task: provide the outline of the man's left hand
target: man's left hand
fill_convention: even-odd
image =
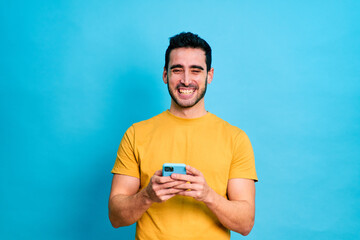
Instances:
[[[202,173],[198,170],[188,165],[186,167],[187,174],[186,175],[182,174],[175,174],[175,173],[171,175],[171,178],[175,180],[182,180],[187,182],[176,186],[177,189],[182,189],[184,190],[176,194],[179,195],[192,197],[197,200],[205,202],[209,200],[208,198],[210,197],[212,190],[208,185]]]

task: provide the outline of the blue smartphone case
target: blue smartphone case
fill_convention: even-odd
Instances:
[[[186,175],[186,166],[185,164],[177,163],[166,163],[164,164],[163,165],[162,172],[162,176],[169,176],[173,173],[184,174]]]

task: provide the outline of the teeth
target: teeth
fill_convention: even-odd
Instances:
[[[180,89],[179,92],[183,94],[190,94],[194,92],[194,90],[182,89]]]

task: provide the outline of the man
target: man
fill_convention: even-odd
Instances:
[[[192,33],[181,33],[170,38],[170,43],[165,55],[165,65],[163,73],[163,82],[167,84],[171,99],[170,109],[148,120],[133,124],[126,132],[120,144],[115,164],[112,173],[114,173],[109,202],[109,218],[114,227],[126,226],[137,222],[136,239],[230,239],[230,229],[246,236],[251,230],[254,223],[255,207],[255,181],[257,181],[253,152],[249,139],[243,131],[231,125],[205,110],[204,96],[208,85],[213,79],[214,70],[211,66],[211,48],[204,40]],[[187,174],[173,174],[169,176],[162,176],[161,170],[163,163],[185,163]]]

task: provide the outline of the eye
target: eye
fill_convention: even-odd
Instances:
[[[178,68],[175,68],[173,69],[172,70],[173,73],[178,73],[182,72],[182,69]]]
[[[197,74],[201,72],[201,70],[197,69],[193,69],[192,72],[193,73]]]

